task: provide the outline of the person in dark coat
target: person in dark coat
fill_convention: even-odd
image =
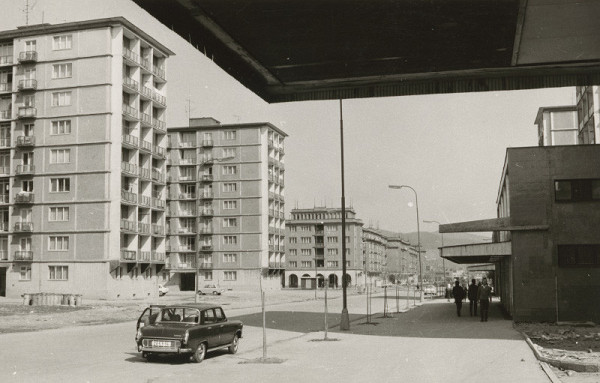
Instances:
[[[460,282],[457,280],[453,289],[453,295],[457,309],[457,316],[461,317],[461,314],[462,302],[465,297],[465,293],[464,289],[460,286]]]
[[[471,283],[468,288],[468,296],[470,307],[470,316],[477,316],[477,302],[478,300],[477,295],[478,291],[478,287],[476,284],[476,280],[472,279]]]
[[[480,301],[481,322],[487,322],[488,316],[489,305],[492,299],[492,294],[491,287],[488,285],[486,277],[482,279],[482,285],[478,289],[478,298]]]

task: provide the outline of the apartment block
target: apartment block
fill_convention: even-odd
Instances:
[[[284,141],[287,134],[269,123],[222,124],[211,118],[191,119],[188,127],[170,127],[168,135],[168,222],[167,269],[171,272],[170,288],[182,291],[193,291],[196,285],[213,284],[232,289],[255,288],[259,286],[277,288],[281,287],[285,266],[285,218],[284,214],[285,194],[284,189],[285,159]]]
[[[107,298],[157,296],[157,284],[169,275],[164,272],[165,255],[166,159],[166,60],[172,52],[123,17],[70,23],[33,25],[0,33],[0,295],[17,297],[24,293],[40,292],[81,294],[91,298]]]
[[[600,137],[600,105],[599,86],[580,86],[576,87],[576,95],[578,130],[578,144],[596,144],[600,143],[598,137]]]

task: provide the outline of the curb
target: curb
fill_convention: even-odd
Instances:
[[[522,335],[538,360],[541,362],[546,363],[555,367],[560,368],[566,370],[570,370],[578,372],[583,372],[587,373],[594,372],[600,372],[600,364],[569,361],[559,360],[546,357],[540,354],[537,348],[530,339],[527,335],[521,332]],[[544,370],[548,375],[548,372],[545,368]]]

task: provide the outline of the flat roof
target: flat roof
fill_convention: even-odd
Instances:
[[[133,0],[140,6],[205,54],[230,75],[268,102],[275,102],[508,90],[600,84],[600,1],[550,0],[315,0]]]

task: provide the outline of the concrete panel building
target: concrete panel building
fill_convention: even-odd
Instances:
[[[535,123],[538,128],[538,146],[568,145],[573,145],[578,144],[577,111],[577,106],[562,106],[558,107],[543,107],[539,108]]]
[[[72,23],[32,25],[0,33],[0,295],[16,297],[24,293],[37,292],[82,294],[87,297],[104,298],[155,296],[164,263],[165,243],[165,208],[166,88],[165,65],[171,51],[122,17]]]
[[[268,287],[281,287],[285,265],[285,230],[284,139],[288,135],[270,123],[222,124],[211,118],[190,119],[189,127],[169,127],[168,166],[168,230],[167,267],[171,275],[169,286],[174,289],[194,291],[195,285],[214,284],[233,289],[256,288],[262,283]]]

